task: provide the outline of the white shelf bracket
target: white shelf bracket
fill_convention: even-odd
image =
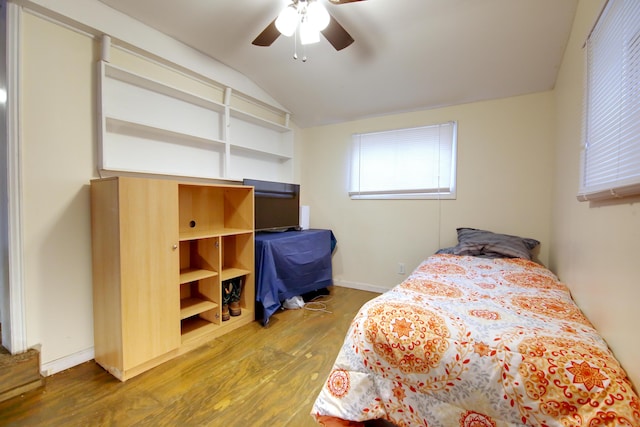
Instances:
[[[101,60],[106,62],[110,62],[111,37],[105,34],[103,34],[101,38]]]
[[[223,103],[227,106],[230,106],[231,101],[232,89],[231,87],[226,87],[224,93]]]

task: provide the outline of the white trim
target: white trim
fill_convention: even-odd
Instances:
[[[101,38],[101,61],[108,62],[110,62],[111,42],[111,37],[105,34],[103,34]]]
[[[7,2],[7,98],[6,110],[7,120],[7,163],[8,221],[8,248],[10,339],[8,343],[3,343],[13,355],[27,350],[26,322],[24,288],[24,246],[22,222],[23,218],[22,203],[23,198],[20,130],[19,97],[20,31],[22,8],[11,2]]]
[[[224,151],[224,159],[221,176],[225,179],[229,179],[231,175],[231,146],[230,142],[231,126],[230,128],[231,120],[231,112],[230,108],[233,88],[227,86],[224,90],[224,95],[223,99],[224,109],[223,113],[224,115],[221,138],[225,142]]]
[[[74,353],[41,365],[41,375],[45,376],[49,376],[65,370],[94,359],[95,354],[92,346],[91,348]]]
[[[338,286],[348,288],[361,290],[365,291],[374,292],[382,294],[390,290],[390,288],[381,287],[381,286],[364,283],[355,282],[340,280],[333,279],[334,286]]]

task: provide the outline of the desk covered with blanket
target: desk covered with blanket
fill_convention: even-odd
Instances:
[[[336,240],[331,230],[317,229],[269,233],[257,233],[255,239],[256,298],[263,308],[263,325],[268,324],[269,318],[280,306],[282,301],[289,298],[330,286],[332,282],[332,273],[331,254],[336,245]]]

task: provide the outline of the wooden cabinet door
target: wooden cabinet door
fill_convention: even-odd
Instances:
[[[180,316],[178,226],[178,184],[171,181],[120,177],[118,198],[120,209],[120,249],[122,316],[122,363],[124,371],[146,362],[180,347]]]

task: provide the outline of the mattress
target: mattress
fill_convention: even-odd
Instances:
[[[354,318],[330,373],[313,406],[312,415],[322,425],[357,425],[367,420],[382,419],[400,426],[640,426],[640,401],[625,373],[603,339],[572,300],[569,290],[550,270],[530,260],[519,258],[483,258],[438,253],[428,258],[401,284],[365,304]]]

